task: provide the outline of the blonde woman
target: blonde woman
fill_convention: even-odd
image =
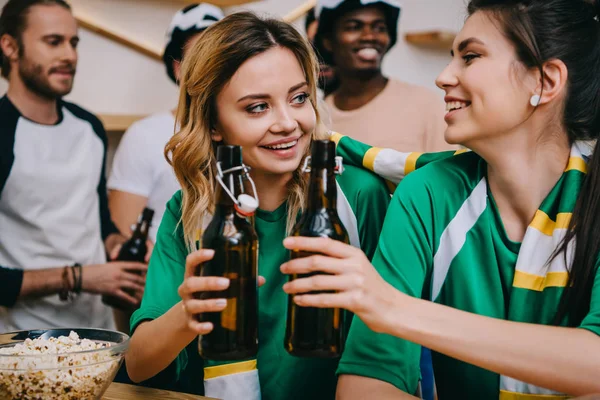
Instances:
[[[260,18],[250,13],[238,13],[227,17],[206,30],[201,40],[195,44],[182,66],[181,93],[177,118],[181,128],[165,148],[182,188],[169,203],[161,224],[149,269],[142,307],[131,318],[132,335],[131,348],[126,360],[128,373],[134,382],[153,380],[148,384],[225,399],[333,399],[335,393],[337,360],[308,359],[289,356],[283,346],[286,319],[287,297],[281,288],[288,278],[279,271],[279,266],[288,260],[288,253],[281,243],[305,205],[306,178],[300,170],[313,139],[329,137],[320,121],[316,98],[317,61],[308,43],[292,26],[280,21]],[[203,301],[192,299],[195,292],[221,290],[229,283],[218,279],[193,277],[192,272],[198,264],[213,257],[209,250],[196,250],[196,237],[213,209],[215,147],[220,143],[242,146],[245,165],[251,166],[260,204],[254,222],[260,241],[259,268],[266,281],[259,291],[259,350],[256,360],[244,360],[224,365],[201,359],[198,354],[196,337],[210,331],[212,326],[196,322],[194,314],[220,311],[225,307],[215,301]],[[338,179],[338,208],[353,245],[359,247],[369,256],[373,254],[389,200],[387,189],[383,181],[363,169],[349,167]]]

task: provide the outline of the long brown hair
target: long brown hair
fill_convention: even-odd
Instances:
[[[519,59],[526,67],[538,69],[543,77],[543,64],[550,60],[558,59],[564,62],[568,69],[568,86],[562,121],[571,142],[578,140],[597,140],[600,133],[600,78],[598,74],[600,67],[600,0],[471,0],[468,6],[469,15],[479,11],[489,12],[501,25],[505,35],[514,45]],[[572,326],[578,325],[589,312],[591,297],[600,249],[600,142],[598,142],[588,165],[588,172],[581,187],[572,216],[569,230],[563,242],[557,249],[553,257],[562,256],[570,266],[569,279],[564,291],[553,323],[559,324],[566,320]],[[567,259],[570,255],[567,247],[576,239],[572,262]]]
[[[328,134],[322,125],[317,104],[317,89],[318,63],[315,55],[306,39],[291,25],[275,19],[263,18],[247,11],[230,15],[207,29],[190,50],[183,63],[180,81],[180,96],[176,119],[180,130],[174,135],[165,148],[165,155],[174,170],[182,189],[182,221],[185,239],[190,249],[195,240],[196,231],[201,228],[202,218],[208,212],[214,212],[214,199],[216,148],[211,138],[211,130],[215,127],[217,118],[216,97],[242,64],[247,60],[272,48],[281,47],[288,49],[295,55],[304,72],[308,86],[309,98],[316,114],[317,124],[311,138],[326,138]],[[287,226],[289,231],[295,222],[297,215],[304,207],[307,182],[301,170],[301,162],[288,185],[288,211]]]

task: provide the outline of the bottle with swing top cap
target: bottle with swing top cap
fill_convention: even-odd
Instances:
[[[199,338],[199,351],[202,357],[212,360],[238,360],[256,356],[258,343],[258,299],[257,295],[258,261],[258,237],[248,218],[253,215],[259,204],[255,197],[244,192],[246,179],[254,186],[242,161],[242,151],[240,146],[230,146],[222,145],[217,148],[217,177],[215,207],[214,214],[201,239],[203,248],[213,249],[215,253],[213,258],[197,267],[196,276],[211,277],[224,277],[230,280],[229,288],[219,292],[204,292],[196,294],[197,299],[226,299],[227,305],[223,311],[198,314],[197,319],[201,322],[211,322],[214,328],[211,332]]]

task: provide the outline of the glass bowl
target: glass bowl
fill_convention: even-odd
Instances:
[[[20,399],[25,400],[99,400],[112,382],[122,362],[129,345],[129,336],[115,331],[96,329],[60,329],[22,331],[0,334],[0,400]]]

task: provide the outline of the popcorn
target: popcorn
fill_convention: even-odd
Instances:
[[[120,364],[121,358],[107,351],[95,351],[109,347],[110,343],[97,342],[86,339],[80,339],[76,332],[71,331],[68,337],[27,339],[23,342],[7,348],[0,348],[0,400],[16,399],[29,400],[97,400],[111,382]],[[12,357],[2,357],[7,354]]]

